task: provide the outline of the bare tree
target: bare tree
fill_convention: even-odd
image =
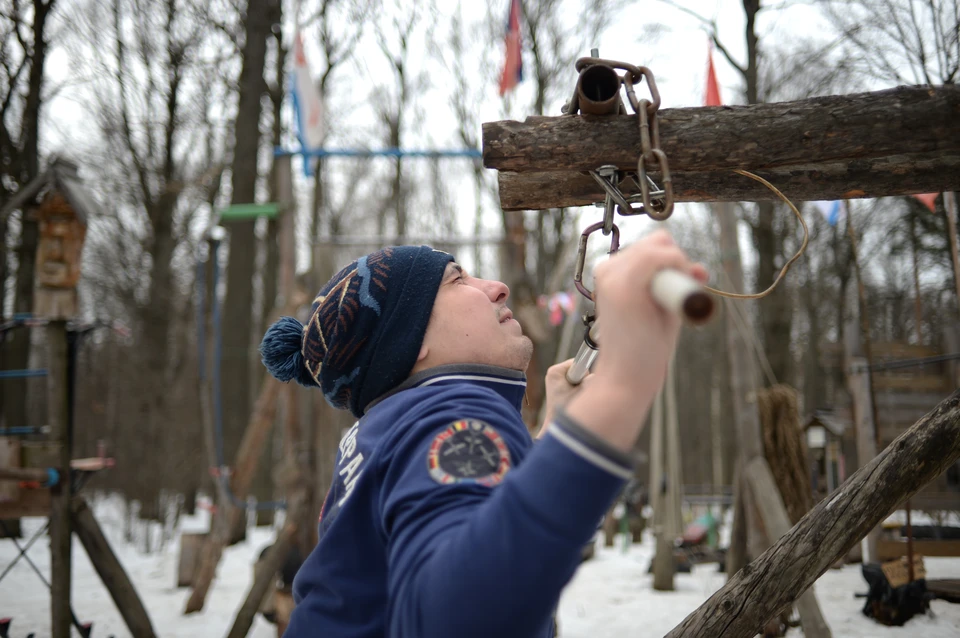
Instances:
[[[91,223],[84,285],[95,299],[90,311],[106,319],[124,318],[132,326],[132,338],[112,341],[102,353],[102,365],[112,365],[108,432],[126,470],[110,477],[127,496],[142,500],[144,517],[160,516],[160,492],[164,487],[185,491],[197,488],[201,457],[184,451],[200,449],[191,374],[196,368],[190,345],[194,246],[190,232],[196,210],[217,191],[222,155],[212,102],[226,92],[210,81],[221,61],[210,59],[206,27],[206,4],[177,0],[154,3],[137,0],[102,0],[75,7],[70,19],[78,27],[70,41],[77,71],[91,78],[88,91],[83,94],[100,137],[88,153],[108,208]]]
[[[56,0],[24,2],[14,0],[8,10],[0,12],[0,114],[0,209],[11,195],[39,175],[40,159],[39,147],[42,105],[45,97],[44,66],[49,46],[47,39],[48,25]],[[37,232],[36,222],[20,216],[18,243],[9,242],[12,248],[16,247],[16,276],[13,293],[14,312],[29,313],[32,308]],[[12,379],[3,384],[1,422],[9,426],[27,425],[26,380]],[[30,340],[27,332],[19,331],[8,336],[4,345],[3,367],[23,370],[28,365]],[[8,220],[3,218],[0,223],[0,290],[3,294],[1,308],[6,308],[6,287],[8,272]]]
[[[960,5],[954,0],[827,0],[824,4],[827,15],[843,37],[845,52],[858,67],[877,80],[895,82],[899,84],[953,84],[960,78]]]
[[[229,223],[229,258],[226,296],[224,301],[223,344],[224,349],[223,386],[226,390],[222,411],[224,440],[223,452],[226,459],[233,460],[250,416],[253,396],[252,379],[261,376],[254,373],[253,341],[255,256],[257,251],[254,220],[240,220]],[[231,204],[255,203],[259,174],[258,160],[262,142],[261,120],[263,99],[269,92],[264,73],[267,55],[268,41],[272,38],[273,26],[280,21],[280,0],[249,1],[241,18],[242,28],[241,66],[238,82],[238,100],[233,140],[233,154],[231,172]],[[235,532],[239,537],[243,532],[242,527]]]

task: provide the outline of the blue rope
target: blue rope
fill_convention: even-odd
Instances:
[[[482,152],[478,149],[446,150],[435,150],[403,149],[392,147],[377,150],[367,149],[307,149],[303,147],[293,150],[288,150],[277,146],[274,150],[274,157],[294,155],[322,158],[327,157],[343,157],[362,158],[385,157],[399,158],[408,157],[440,159],[438,158],[465,158],[478,159],[482,158]]]
[[[46,369],[23,369],[21,370],[0,370],[0,379],[12,379],[23,378],[42,377],[47,376],[48,372]]]
[[[219,468],[226,468],[223,446],[223,419],[222,414],[221,371],[222,351],[221,310],[217,289],[220,273],[216,247],[218,243],[214,242],[209,257],[213,267],[211,287],[212,335],[214,347],[211,375],[213,398],[213,410],[216,460]],[[202,300],[198,305],[198,346],[202,349],[199,358],[201,379],[205,379],[205,360],[202,353],[205,347],[203,312],[204,306]],[[229,483],[229,477],[224,472],[216,478],[221,482],[224,492],[233,505],[244,510],[249,509],[248,503],[239,499],[233,492]],[[269,501],[255,504],[254,510],[273,510],[286,508],[286,503],[282,501]],[[198,268],[198,287],[203,296],[204,286],[205,268],[201,262]]]
[[[0,436],[18,436],[36,434],[45,434],[48,428],[41,426],[13,426],[15,427],[0,428]]]

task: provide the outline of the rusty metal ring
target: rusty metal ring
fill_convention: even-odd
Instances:
[[[662,206],[654,206],[651,201],[644,159],[642,156],[638,161],[638,173],[644,208],[649,217],[657,221],[664,221],[672,215],[674,204],[674,197],[669,167],[665,153],[660,149],[652,149],[651,153],[655,156],[660,169],[662,186],[664,193]]]
[[[646,108],[648,116],[653,117],[658,110],[661,104],[661,98],[652,71],[646,67],[634,67],[635,71],[627,69],[622,79],[623,83],[626,88],[627,94],[631,104],[636,112],[639,112],[642,101],[637,99],[634,90],[634,86],[640,77],[646,80],[652,101],[648,101]]]

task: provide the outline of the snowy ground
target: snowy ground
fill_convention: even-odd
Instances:
[[[717,573],[715,564],[696,567],[693,573],[676,575],[676,592],[654,592],[646,570],[653,550],[649,536],[625,553],[619,545],[612,549],[599,546],[596,558],[584,564],[562,597],[559,618],[562,638],[661,637],[724,583],[724,575]],[[225,635],[249,585],[254,557],[271,541],[271,529],[254,529],[246,542],[227,549],[204,612],[186,617],[181,614],[189,590],[174,588],[178,554],[176,541],[162,551],[147,555],[121,540],[121,526],[116,501],[96,505],[98,519],[143,599],[160,637],[209,637]],[[829,570],[815,585],[825,617],[837,638],[897,638],[906,637],[943,638],[960,636],[960,606],[938,601],[932,603],[933,616],[912,619],[904,628],[887,628],[861,615],[862,599],[854,599],[853,593],[867,591],[858,564],[838,570]],[[11,638],[23,638],[32,631],[39,638],[49,635],[49,597],[45,586],[22,559],[0,584],[0,617],[13,616]],[[72,605],[81,621],[94,621],[94,638],[125,637],[129,634],[78,541],[74,542]],[[926,558],[925,562],[929,578],[960,578],[960,559]],[[49,579],[49,555],[47,539],[42,538],[29,550],[29,556]],[[10,540],[0,540],[0,573],[18,553]],[[250,635],[254,638],[275,637],[275,628],[258,616]],[[207,523],[203,516],[183,522],[182,531],[202,531]],[[25,519],[23,528],[27,538],[44,524],[46,519]],[[788,635],[801,636],[795,629]]]

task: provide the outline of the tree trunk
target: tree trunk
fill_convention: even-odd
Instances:
[[[26,97],[22,117],[20,174],[16,176],[21,186],[26,185],[40,174],[39,140],[45,60],[48,45],[45,39],[46,21],[55,1],[33,0],[32,51],[22,53],[31,56]],[[37,222],[27,219],[27,211],[23,210],[21,218],[20,244],[17,253],[18,266],[15,287],[14,308],[16,312],[30,313],[33,307],[34,272],[38,237]],[[25,379],[12,379],[5,381],[3,389],[3,420],[7,426],[27,426],[27,385]],[[10,332],[4,345],[3,366],[8,369],[24,369],[28,366],[30,347],[30,338],[28,329]],[[0,284],[4,284],[6,280],[5,273]],[[5,231],[2,236],[5,242],[6,236]],[[8,87],[12,92],[16,87]]]
[[[253,291],[254,262],[256,247],[253,220],[230,222],[229,265],[227,269],[227,290],[224,304],[223,343],[223,387],[230,392],[223,397],[224,452],[227,459],[234,458],[250,412],[251,386]],[[258,176],[257,160],[261,137],[260,133],[261,99],[267,91],[264,75],[267,41],[276,18],[275,2],[252,0],[247,4],[245,19],[245,40],[242,55],[232,172],[232,189],[231,204],[254,203]],[[243,533],[238,528],[234,537],[242,537]]]
[[[684,636],[714,636],[718,638],[752,637],[758,628],[807,590],[822,574],[893,510],[944,471],[960,457],[960,391],[956,391],[906,431],[881,453],[851,476],[832,497],[823,500],[769,549],[734,576],[719,590],[668,634],[668,638]]]

